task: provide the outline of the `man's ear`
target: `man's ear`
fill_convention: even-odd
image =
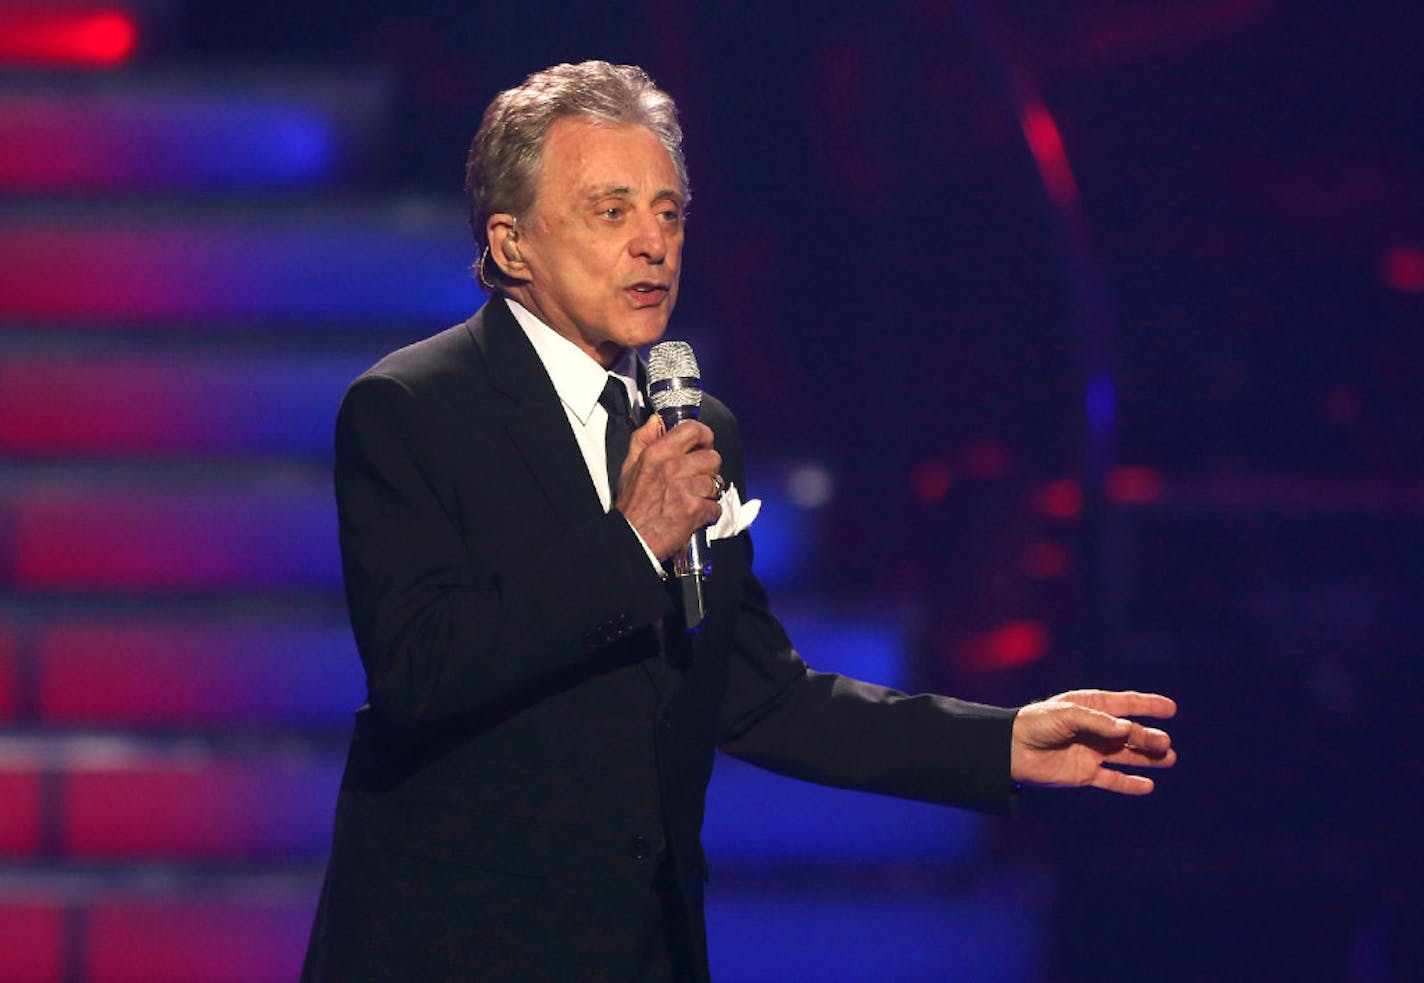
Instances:
[[[486,229],[489,246],[489,257],[507,278],[518,281],[527,281],[529,277],[528,268],[519,249],[519,236],[516,217],[508,213],[494,213],[489,218]]]

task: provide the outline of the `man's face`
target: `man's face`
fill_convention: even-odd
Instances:
[[[676,301],[684,232],[683,217],[684,196],[671,157],[650,130],[640,126],[595,125],[584,117],[557,120],[547,134],[534,205],[526,221],[519,221],[515,244],[529,280],[510,292],[557,332],[573,341],[604,365],[610,365],[624,347],[645,345],[661,339]]]

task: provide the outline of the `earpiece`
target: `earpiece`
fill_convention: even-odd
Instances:
[[[506,258],[512,262],[523,263],[522,257],[518,249],[514,244],[518,237],[517,229],[512,222],[509,232],[503,241],[502,246],[502,251]]]

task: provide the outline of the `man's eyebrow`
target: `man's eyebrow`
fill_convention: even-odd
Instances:
[[[586,200],[591,203],[609,197],[632,199],[635,191],[630,187],[625,185],[595,187],[587,193]],[[680,201],[683,197],[683,193],[677,188],[663,188],[651,197],[651,201],[676,200]]]
[[[619,186],[602,186],[591,189],[585,197],[591,203],[607,197],[632,198],[632,189],[624,184]]]

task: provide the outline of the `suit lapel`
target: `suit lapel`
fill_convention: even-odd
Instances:
[[[505,429],[559,516],[569,522],[588,521],[603,514],[601,503],[561,402],[540,359],[502,299],[493,298],[467,323],[473,340],[485,354],[492,386],[516,402]]]
[[[547,496],[557,516],[570,523],[592,521],[604,515],[601,502],[556,390],[532,345],[502,299],[492,298],[466,325],[475,344],[482,350],[489,369],[491,386],[513,400],[505,431]],[[670,678],[659,664],[661,660],[649,659],[642,663],[650,683],[663,703],[670,695]],[[658,625],[659,649],[663,648],[663,627]],[[645,372],[639,371],[640,382],[646,384]]]

